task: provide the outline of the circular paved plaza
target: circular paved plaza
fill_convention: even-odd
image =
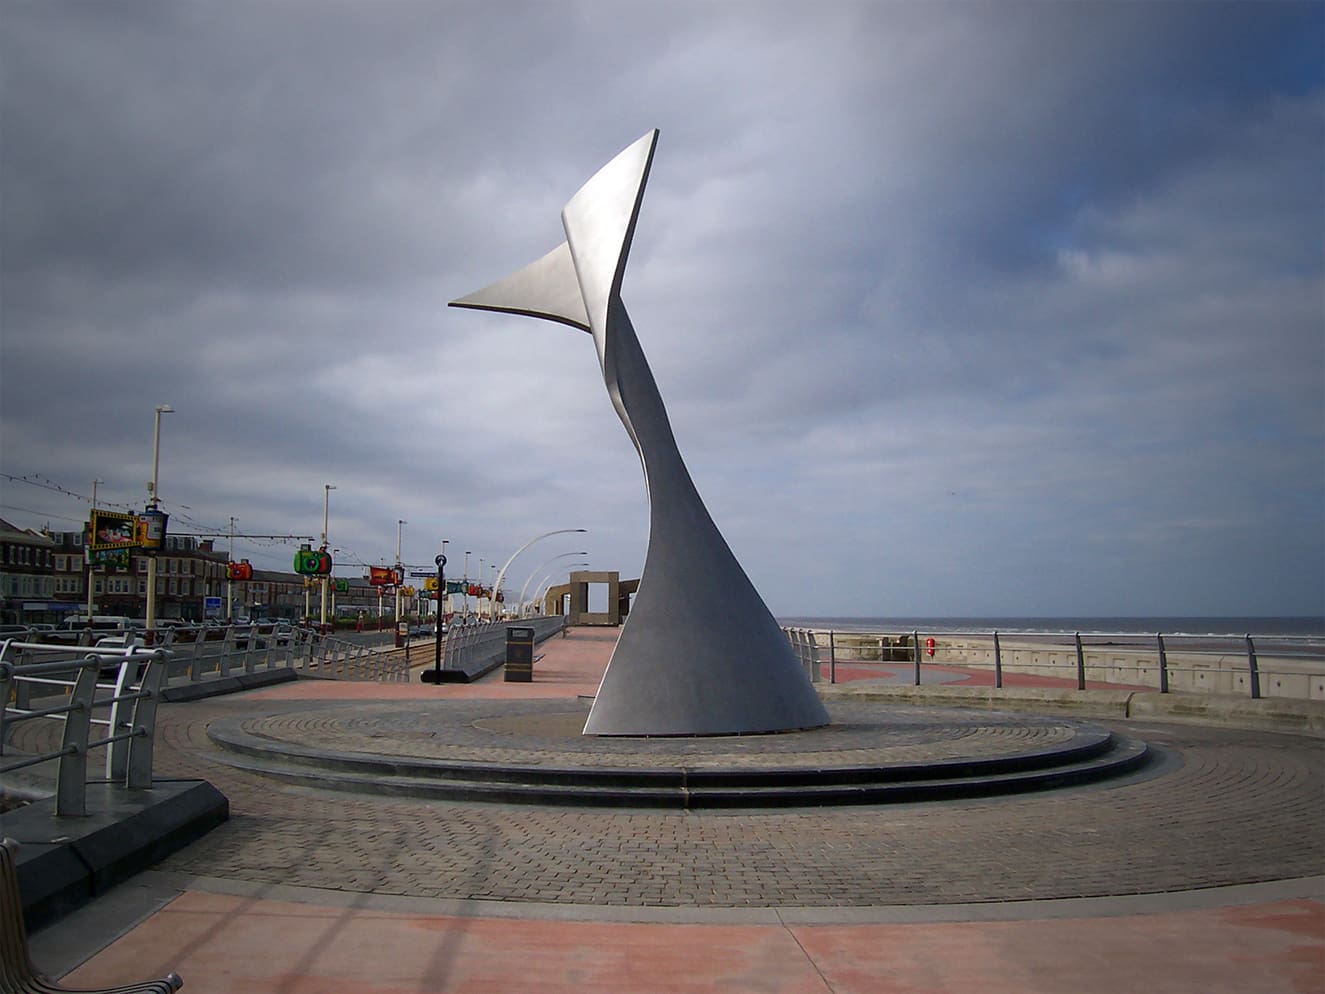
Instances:
[[[403,752],[429,754],[438,739],[372,702],[326,708],[244,695],[162,709],[157,775],[207,778],[231,799],[231,820],[160,865],[159,869],[255,884],[427,898],[651,908],[855,908],[1149,894],[1325,874],[1325,842],[1319,827],[1325,800],[1325,755],[1318,740],[1298,736],[1173,724],[1099,720],[1097,724],[1148,744],[1159,756],[1145,771],[1096,785],[992,799],[808,809],[694,813],[451,802],[325,791],[293,786],[227,765],[206,732],[210,723],[245,723],[257,734],[319,740],[328,748],[360,748],[389,739]],[[490,749],[495,740],[528,762],[530,746],[516,707],[482,706],[448,735],[467,748]],[[1053,737],[1058,723],[1031,719],[983,735],[986,742],[1020,735]],[[794,736],[751,737],[754,753],[793,749]],[[594,742],[563,737],[561,748],[590,756]],[[679,740],[661,740],[641,751],[694,749]],[[899,755],[918,746],[903,734],[893,747]],[[558,733],[551,725],[535,736],[544,740]]]

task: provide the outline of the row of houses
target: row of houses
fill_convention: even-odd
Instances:
[[[124,565],[87,568],[83,532],[58,532],[21,529],[0,518],[0,624],[57,623],[70,615],[87,611],[89,578],[92,584],[93,613],[143,618],[146,612],[147,557],[135,554]],[[227,598],[231,606],[229,616],[277,617],[295,619],[320,613],[319,582],[294,573],[253,569],[251,581],[227,580],[228,555],[214,548],[212,540],[169,535],[157,557],[156,617],[198,621],[208,618],[208,598],[221,599],[215,617],[225,618]],[[388,615],[394,610],[394,598],[379,599],[379,589],[360,576],[348,578],[348,591],[331,591],[334,613],[353,616],[361,612],[376,617],[380,605]]]

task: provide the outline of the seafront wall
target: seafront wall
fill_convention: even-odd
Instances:
[[[1165,649],[1168,691],[1252,697],[1251,670],[1246,652],[1193,651],[1168,645]],[[1161,689],[1161,670],[1158,643],[1119,645],[1082,644],[1082,657],[1087,684]],[[1257,651],[1260,696],[1325,701],[1325,666],[1317,659],[1277,655],[1272,651]],[[1047,644],[1000,636],[998,662],[1004,672],[1076,682],[1078,670],[1077,650],[1068,633],[1068,644]],[[821,663],[830,663],[830,652],[838,664],[862,662],[913,663],[914,651],[911,634],[883,635],[834,632],[831,648],[828,630],[817,630]],[[920,633],[922,666],[951,666],[993,670],[995,663],[993,635],[934,635],[934,652],[931,657],[924,648],[926,636]]]

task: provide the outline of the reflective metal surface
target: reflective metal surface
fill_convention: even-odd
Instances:
[[[592,333],[608,393],[642,460],[650,504],[650,537],[639,588],[584,729],[587,735],[698,735],[782,731],[822,726],[830,719],[776,622],[727,545],[700,498],[677,448],[663,402],[620,296],[621,283],[658,134],[656,130],[642,137],[606,165],[577,192],[561,213],[568,241],[518,273],[454,302],[452,306],[517,313],[572,325]]]

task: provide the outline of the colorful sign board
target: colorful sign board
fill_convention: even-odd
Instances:
[[[97,551],[85,550],[85,560],[90,567],[101,569],[110,568],[126,570],[130,568],[131,562],[131,547],[126,547]]]
[[[403,578],[400,571],[387,567],[369,566],[369,584],[375,586],[394,586],[399,584]]]
[[[135,536],[136,544],[147,550],[149,554],[158,550],[163,546],[167,529],[168,515],[155,508],[148,507],[141,515],[137,516],[135,524]]]
[[[332,556],[324,549],[313,550],[305,544],[296,553],[294,559],[294,572],[304,575],[321,576],[329,575],[332,571]]]
[[[92,552],[120,549],[127,549],[137,546],[136,529],[137,515],[93,509],[90,517],[87,549]]]

